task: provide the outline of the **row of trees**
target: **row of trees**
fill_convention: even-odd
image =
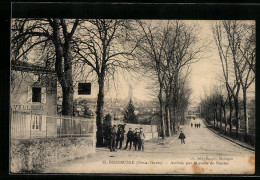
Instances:
[[[98,93],[96,113],[97,135],[97,145],[103,145],[103,140],[102,127],[104,116],[104,94],[105,82],[115,81],[117,73],[119,69],[130,71],[144,70],[148,76],[149,75],[155,79],[155,83],[158,90],[158,98],[160,106],[160,113],[163,132],[163,137],[176,131],[177,124],[187,107],[190,93],[190,90],[187,85],[187,78],[190,71],[189,65],[196,60],[198,55],[202,50],[196,46],[198,41],[196,37],[194,27],[188,26],[183,21],[166,21],[154,24],[147,21],[96,19],[87,20],[83,19],[66,19],[58,18],[36,19],[13,19],[12,22],[11,46],[12,50],[12,62],[25,61],[33,61],[38,64],[55,69],[62,92],[62,115],[73,115],[73,102],[74,86],[77,82],[87,78],[89,74],[93,75],[98,84]]]
[[[84,80],[89,73],[92,73],[96,77],[99,87],[96,112],[97,116],[97,144],[103,145],[102,126],[104,115],[103,116],[104,96],[104,88],[105,80],[114,77],[115,68],[128,68],[129,61],[122,61],[131,55],[131,49],[126,47],[126,43],[122,47],[122,43],[128,40],[127,35],[129,27],[128,24],[129,21],[121,20],[106,20],[102,19],[86,20],[74,19],[76,20],[53,18],[49,18],[47,19],[14,19],[12,22],[12,61],[26,61],[31,58],[35,60],[38,55],[37,63],[45,66],[54,67],[57,74],[58,80],[62,90],[62,115],[73,115],[73,100],[75,77],[79,78],[79,74]],[[88,69],[82,68],[82,64],[88,67]]]
[[[215,122],[218,118],[220,122],[220,126],[222,126],[222,122],[225,122],[224,132],[227,132],[227,122],[229,126],[229,132],[231,135],[233,124],[236,128],[236,137],[238,137],[239,125],[239,121],[244,121],[244,137],[246,142],[247,138],[247,105],[248,101],[247,97],[249,88],[253,83],[254,85],[255,75],[256,41],[255,30],[255,25],[254,21],[247,22],[245,21],[218,21],[211,25],[212,32],[219,55],[219,60],[221,63],[222,72],[220,80],[222,85],[219,87],[215,87],[213,92],[202,100],[201,104],[203,112],[207,119]],[[239,102],[242,98],[243,110],[243,119],[240,119],[239,114]],[[227,117],[226,110],[227,106],[229,113]]]
[[[169,136],[176,132],[180,124],[184,119],[184,113],[188,107],[191,91],[188,86],[188,76],[190,72],[190,64],[196,62],[199,57],[199,55],[202,51],[203,47],[198,45],[198,39],[196,36],[196,26],[190,26],[181,21],[161,21],[159,22],[137,21],[139,29],[138,38],[137,50],[136,51],[136,56],[139,60],[140,67],[144,69],[147,75],[155,80],[155,84],[154,88],[156,88],[160,110],[161,125],[162,129],[162,137]]]

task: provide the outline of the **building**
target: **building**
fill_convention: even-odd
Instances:
[[[21,62],[12,62],[11,79],[11,83],[10,90],[11,94],[10,98],[11,116],[11,138],[22,138],[37,137],[50,136],[55,137],[57,134],[57,124],[56,120],[51,117],[56,116],[57,112],[57,79],[55,71],[42,67],[38,66],[25,62]]]
[[[187,111],[186,116],[188,118],[193,117],[191,118],[195,117],[193,118],[200,117],[200,107],[198,106],[192,106],[190,107],[189,107]]]
[[[57,77],[54,70],[24,62],[12,62],[11,73],[10,100],[11,129],[10,144],[10,172],[14,173],[39,171],[46,167],[52,166],[56,163],[72,160],[78,157],[82,157],[95,152],[96,134],[94,116],[90,119],[69,116],[57,115]]]

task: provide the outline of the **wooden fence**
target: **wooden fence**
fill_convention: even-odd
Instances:
[[[11,139],[19,139],[42,138],[46,138],[55,137],[59,138],[64,137],[82,137],[95,136],[95,117],[89,118],[81,118],[77,117],[77,118],[70,116],[51,116],[40,114],[34,114],[30,112],[11,111]]]

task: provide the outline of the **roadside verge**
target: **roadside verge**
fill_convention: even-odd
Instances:
[[[210,126],[207,124],[205,120],[203,120],[204,123],[208,129],[217,135],[227,140],[229,140],[229,141],[242,147],[252,151],[255,151],[255,148],[254,147],[250,145],[245,143],[238,140],[225,135],[220,133],[216,130],[215,130]]]

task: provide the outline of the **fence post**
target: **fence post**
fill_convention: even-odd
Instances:
[[[59,126],[60,130],[59,128],[60,133],[59,131],[59,136],[61,139],[61,132],[62,128],[61,130],[62,126],[62,116],[60,114],[60,128]]]
[[[82,121],[80,119],[80,137],[81,135],[81,128],[82,126],[81,125]]]
[[[72,126],[73,114],[71,117],[71,138],[72,136]]]
[[[13,112],[11,107],[10,110],[11,112],[10,117],[11,121],[9,129],[11,133],[10,134],[12,139],[13,131],[13,123],[14,125],[13,120]]]
[[[153,132],[152,123],[152,119],[150,119],[151,129],[151,134],[153,140]]]
[[[31,133],[32,125],[31,127],[32,116],[32,112],[31,112],[30,125],[30,140],[31,138]]]
[[[96,148],[96,120],[95,115],[93,120],[92,118],[92,122],[93,126],[92,128],[93,132],[93,139],[92,137],[93,141],[93,152],[95,152]]]
[[[46,139],[47,137],[47,127],[48,125],[47,120],[47,116],[46,119]]]

